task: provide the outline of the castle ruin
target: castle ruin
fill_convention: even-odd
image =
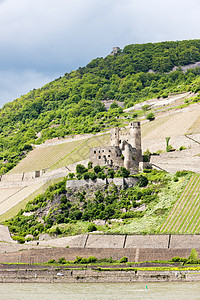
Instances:
[[[90,148],[90,161],[95,165],[114,167],[115,168],[124,167],[129,170],[133,174],[138,173],[139,169],[139,163],[142,162],[141,139],[141,131],[140,122],[131,122],[128,128],[124,129],[123,131],[118,128],[112,129],[110,135],[110,146]]]

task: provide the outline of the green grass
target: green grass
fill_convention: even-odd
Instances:
[[[200,231],[200,178],[200,174],[194,174],[185,188],[182,194],[175,204],[168,217],[165,221],[161,227],[160,232],[163,233],[186,234],[198,234]]]

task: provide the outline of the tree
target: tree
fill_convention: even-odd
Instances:
[[[153,113],[149,113],[146,118],[147,120],[152,121],[155,119],[155,115]]]
[[[110,109],[114,109],[119,107],[116,101],[115,101],[110,105]]]
[[[76,170],[77,174],[82,174],[88,171],[83,165],[79,164],[76,166]]]

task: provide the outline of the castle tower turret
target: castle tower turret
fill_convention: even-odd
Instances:
[[[142,156],[141,143],[141,129],[140,122],[131,122],[129,126],[130,134],[130,143],[132,147],[137,149],[137,158],[140,162],[142,160]]]
[[[110,133],[110,142],[111,146],[118,146],[119,148],[119,128],[113,128]]]

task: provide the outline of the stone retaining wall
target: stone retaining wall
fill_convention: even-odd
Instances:
[[[35,269],[35,266],[31,265],[26,265],[18,267],[11,265],[8,270],[4,269],[0,270],[0,283],[22,283],[26,282],[33,283],[90,283],[118,283],[143,282],[175,282],[198,281],[200,280],[200,273],[198,272],[194,273],[186,271],[173,271],[139,270],[132,269],[126,270],[116,270],[114,269],[98,271],[97,269],[93,267],[81,270],[77,268],[72,267],[68,268],[63,267],[59,267],[59,272],[57,267],[48,267],[42,268],[42,267]]]
[[[159,248],[155,249],[151,248],[142,249],[124,248],[47,248],[43,249],[38,249],[26,250],[18,252],[0,254],[0,263],[25,263],[29,264],[34,263],[40,263],[47,262],[51,259],[58,261],[59,258],[64,257],[66,260],[73,261],[75,260],[77,256],[87,258],[91,256],[95,256],[99,259],[112,257],[115,260],[119,260],[124,256],[128,258],[128,261],[135,262],[149,261],[160,260],[168,260],[173,258],[177,256],[186,258],[190,255],[191,249],[167,249]],[[200,253],[200,248],[195,250]]]

